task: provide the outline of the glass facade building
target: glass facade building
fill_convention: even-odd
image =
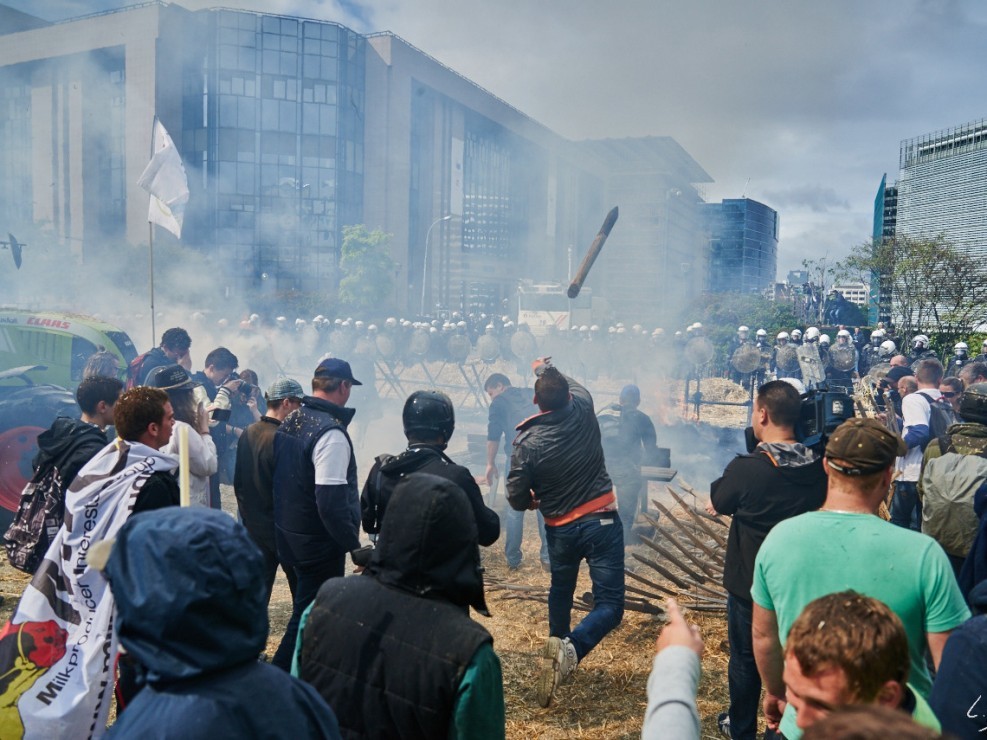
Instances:
[[[712,293],[735,292],[749,293],[762,291],[772,287],[776,277],[779,221],[777,212],[764,204],[746,199],[726,199],[719,203],[711,203],[704,206],[706,224],[710,237],[710,253],[708,291]]]
[[[901,142],[897,202],[897,233],[917,238],[943,236],[961,251],[981,260],[987,259],[987,120],[981,120],[953,128],[935,132]]]
[[[363,186],[364,38],[347,28],[331,23],[243,12],[218,10],[192,14],[184,21],[190,26],[185,38],[195,38],[205,51],[200,58],[190,54],[183,77],[182,149],[190,175],[199,174],[206,207],[190,211],[189,232],[234,268],[237,286],[275,296],[315,292],[336,286],[342,227],[361,222]]]

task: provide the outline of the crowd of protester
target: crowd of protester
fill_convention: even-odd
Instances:
[[[456,425],[453,403],[440,391],[416,391],[405,402],[402,418],[407,450],[382,456],[361,476],[348,428],[360,403],[350,393],[362,384],[345,358],[324,357],[313,371],[309,390],[282,376],[261,392],[258,378],[223,346],[206,354],[202,371],[192,373],[191,336],[175,327],[127,369],[126,384],[107,357],[94,357],[77,393],[82,419],[60,419],[40,437],[41,452],[6,542],[11,563],[34,576],[0,635],[0,736],[97,736],[107,727],[113,694],[117,713],[107,732],[116,737],[504,738],[506,721],[503,677],[494,639],[472,612],[488,616],[480,551],[501,539],[501,519],[485,503],[473,473],[446,453]],[[779,379],[757,387],[752,410],[753,451],[737,457],[712,485],[709,512],[731,517],[723,583],[727,593],[729,707],[716,719],[720,733],[732,738],[770,738],[983,737],[987,717],[982,707],[987,649],[987,369],[969,362],[956,383],[944,378],[939,360],[923,358],[881,418],[850,418],[813,449],[796,438],[802,399],[791,384]],[[599,417],[590,391],[543,357],[533,363],[534,398],[495,372],[483,386],[491,399],[484,476],[488,485],[501,475],[496,462],[503,438],[508,515],[503,527],[508,568],[519,568],[524,512],[538,515],[541,564],[550,575],[547,637],[537,652],[537,702],[551,708],[583,659],[623,622],[625,549],[641,498],[640,466],[655,452],[655,427],[641,411],[637,386],[623,388],[611,431]],[[648,684],[643,738],[699,738],[702,726],[696,705],[704,638],[669,598]],[[290,619],[270,664],[264,659],[272,588],[280,567],[293,598]],[[576,579],[584,561],[592,582],[592,606],[577,624],[572,618]],[[233,485],[239,516],[221,513],[220,483]]]

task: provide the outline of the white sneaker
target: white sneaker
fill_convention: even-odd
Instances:
[[[550,637],[546,643],[542,653],[542,666],[539,678],[538,693],[538,702],[543,707],[549,706],[559,685],[567,679],[575,669],[578,663],[578,659],[575,648],[569,638]]]

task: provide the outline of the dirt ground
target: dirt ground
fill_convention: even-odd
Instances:
[[[544,710],[536,702],[537,655],[548,634],[547,605],[510,598],[517,593],[496,588],[500,583],[548,588],[550,575],[542,570],[537,555],[538,539],[533,517],[527,517],[523,549],[526,558],[518,571],[507,570],[502,541],[483,552],[491,618],[472,615],[494,635],[494,646],[503,666],[508,738],[639,738],[646,705],[646,685],[662,618],[628,611],[621,626],[606,638],[581,664],[571,680],[561,688],[555,705]],[[727,660],[725,615],[689,613],[686,617],[700,625],[706,644],[698,698],[704,738],[717,738],[716,715],[727,706],[726,672]],[[283,574],[279,574],[270,606],[270,634],[266,655],[273,655],[291,611],[289,592]],[[5,558],[0,558],[0,619],[8,620],[29,577],[12,568]],[[591,590],[588,575],[584,567],[576,594]],[[232,509],[231,490],[224,498],[225,508]]]

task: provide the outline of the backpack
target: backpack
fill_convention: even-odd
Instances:
[[[957,422],[957,418],[950,404],[942,399],[934,399],[918,390],[917,394],[922,396],[928,403],[930,407],[929,437],[921,446],[923,452],[932,439],[942,440],[946,438],[949,427]],[[942,450],[945,451],[945,445]]]
[[[977,491],[987,484],[987,451],[961,455],[951,447],[949,434],[939,439],[942,455],[928,460],[922,472],[921,478],[923,495],[922,522],[922,532],[934,538],[946,552],[957,557],[966,557],[973,545],[979,526],[979,520],[974,509],[974,501]]]
[[[17,569],[33,574],[40,564],[56,534],[62,525],[64,517],[64,486],[58,468],[53,462],[40,468],[22,492],[18,509],[10,526],[4,536],[4,543],[10,564]]]
[[[149,352],[145,352],[136,357],[129,363],[127,371],[126,390],[130,390],[139,384],[138,381],[141,375],[142,367]]]

